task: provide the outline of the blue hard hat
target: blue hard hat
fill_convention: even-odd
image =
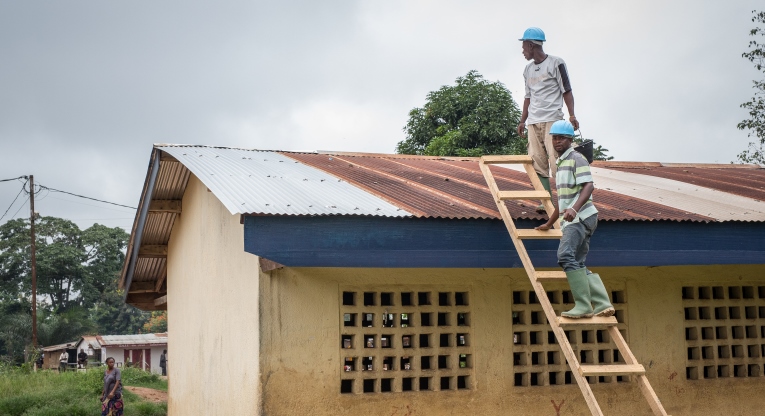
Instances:
[[[559,120],[552,124],[549,134],[554,135],[559,135],[568,136],[573,138],[575,134],[573,125],[569,122],[564,120]]]
[[[524,31],[523,36],[520,40],[521,41],[533,40],[545,42],[546,41],[544,32],[540,28],[536,27],[530,27]]]

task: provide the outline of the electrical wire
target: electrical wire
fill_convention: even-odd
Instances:
[[[48,199],[49,198],[54,200],[61,201],[74,204],[82,205],[91,207],[95,207],[100,209],[113,211],[123,213],[129,212],[122,209],[111,208],[101,205],[92,204],[84,202],[80,202],[79,200],[74,200],[62,198],[57,198],[59,197],[51,196],[49,193],[42,197]],[[37,198],[36,201],[37,203]]]
[[[16,217],[16,216],[21,210],[23,208],[28,204],[29,200],[26,200],[19,208],[14,215],[10,218],[12,219]]]
[[[24,183],[21,188],[19,192],[16,196],[13,201],[10,205],[6,210],[2,216],[0,216],[0,222],[4,218],[15,203],[18,199],[18,198],[25,190],[24,186],[25,188],[26,183]],[[14,179],[19,179],[17,178],[16,178]]]
[[[6,182],[21,179],[28,179],[28,177],[26,176],[20,176],[20,177],[5,179],[0,180],[0,182]]]
[[[132,209],[136,209],[138,208],[125,205],[107,201],[94,198],[76,194],[69,192],[52,188],[46,186],[40,185],[41,190],[44,189],[50,192],[55,192],[62,193],[81,198],[95,201],[99,202],[113,205]]]

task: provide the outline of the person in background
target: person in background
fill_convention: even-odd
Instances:
[[[87,363],[88,355],[84,350],[82,347],[80,351],[78,354],[77,358],[78,368],[85,368]]]
[[[59,358],[59,372],[67,371],[66,370],[67,364],[69,359],[69,355],[66,349],[65,348]]]
[[[104,384],[102,394],[100,398],[102,405],[101,416],[123,416],[124,406],[122,398],[121,371],[113,365],[116,363],[113,357],[108,357],[106,360],[107,367],[104,374]]]
[[[520,122],[517,128],[518,135],[524,138],[524,127],[528,129],[528,149],[536,173],[545,189],[550,192],[550,177],[556,175],[555,161],[557,157],[552,142],[552,136],[548,133],[553,123],[564,118],[562,107],[564,102],[568,110],[569,119],[575,130],[579,129],[579,123],[574,112],[574,99],[567,67],[564,61],[559,57],[546,54],[542,46],[546,40],[544,32],[537,27],[529,27],[522,36],[522,52],[525,59],[531,62],[524,69],[525,95]],[[544,205],[539,205],[536,210],[544,213]]]
[[[40,346],[39,349],[39,355],[36,361],[36,368],[38,369],[42,369],[44,364],[44,351],[42,351],[42,346]]]
[[[162,370],[162,375],[165,376],[167,375],[166,371],[167,361],[167,350],[165,349],[161,355],[160,358],[160,366]]]

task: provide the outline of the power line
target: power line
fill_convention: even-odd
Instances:
[[[53,200],[66,202],[69,203],[99,208],[100,209],[113,211],[121,213],[126,213],[126,211],[119,209],[113,208],[109,208],[102,205],[90,204],[91,203],[82,202],[78,200],[74,200],[63,198],[59,198],[54,196],[50,196],[50,192],[44,196],[41,200],[49,198]]]
[[[6,210],[2,216],[0,216],[0,221],[4,218],[15,203],[20,195],[25,191],[25,187],[26,183],[24,183],[21,188],[19,192],[16,196],[13,201],[10,205]],[[9,180],[14,180],[19,178],[14,178],[16,179],[11,179]],[[2,180],[5,181],[7,180]]]
[[[20,211],[20,210],[28,204],[29,200],[26,200],[19,208],[14,215],[10,218],[12,219],[16,217],[16,216]]]
[[[6,182],[21,179],[27,179],[27,176],[20,176],[20,177],[5,179],[0,180],[0,182]]]
[[[137,209],[137,208],[125,205],[107,201],[94,198],[76,194],[69,192],[52,188],[47,187],[39,184],[39,188],[47,190],[50,192],[58,192],[85,199],[87,199],[99,202],[113,205],[133,209]]]

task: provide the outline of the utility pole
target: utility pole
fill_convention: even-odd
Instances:
[[[36,249],[35,226],[34,192],[34,180],[33,175],[29,175],[30,203],[30,218],[31,240],[31,263],[32,297],[32,344],[33,348],[37,348],[37,328],[36,305],[36,293],[37,289],[36,268]]]

